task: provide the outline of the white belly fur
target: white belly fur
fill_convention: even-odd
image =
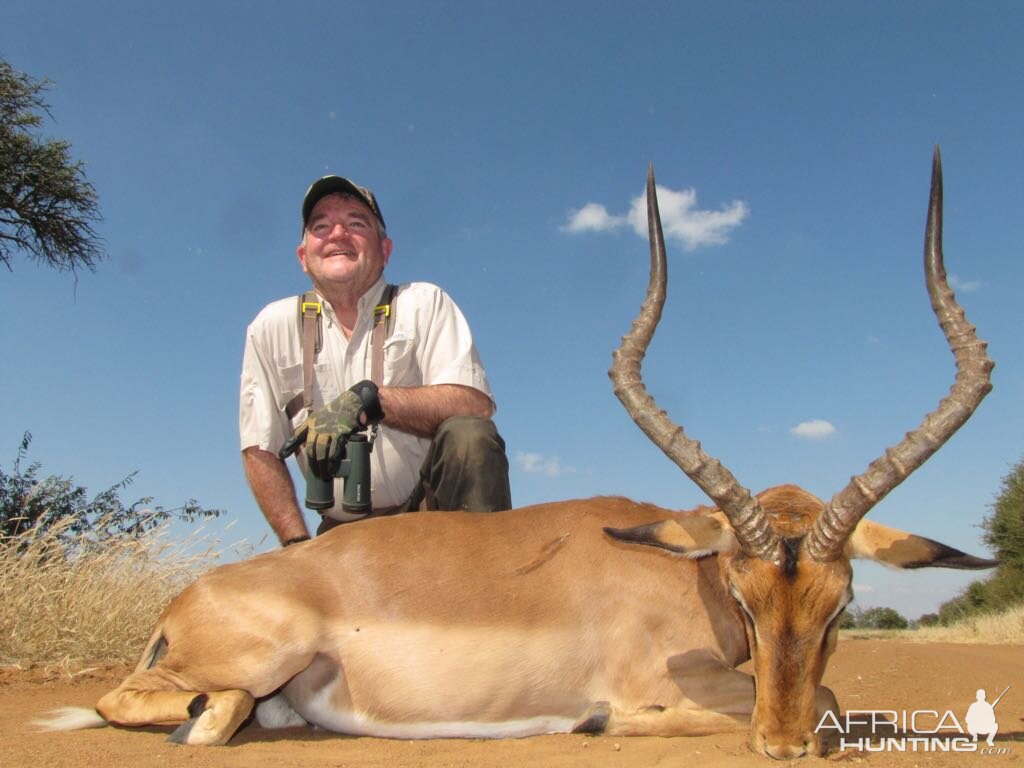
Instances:
[[[333,660],[324,654],[283,690],[293,709],[308,722],[339,733],[399,739],[458,738],[513,738],[570,731],[593,700],[588,690],[593,676],[585,670],[587,654],[581,653],[577,632],[530,632],[461,627],[390,626],[377,628],[365,625],[336,642],[340,652]]]
[[[311,721],[329,730],[352,735],[400,739],[475,738],[518,738],[544,734],[569,732],[575,724],[575,719],[556,716],[550,716],[500,722],[425,722],[395,723],[379,722],[352,711],[335,711],[326,696],[319,696],[304,703],[303,713]]]

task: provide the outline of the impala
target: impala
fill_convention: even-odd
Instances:
[[[134,672],[90,710],[63,710],[44,723],[55,730],[98,725],[180,724],[170,739],[187,744],[224,745],[257,706],[257,719],[265,726],[306,722],[338,732],[398,738],[513,737],[552,732],[678,736],[748,729],[753,750],[781,759],[823,752],[814,728],[824,711],[838,709],[833,694],[819,684],[851,592],[851,558],[869,558],[897,567],[987,568],[996,565],[939,543],[863,520],[868,511],[939,448],[968,419],[990,388],[991,361],[948,286],[941,251],[941,165],[936,148],[925,242],[926,288],[959,370],[953,389],[921,424],[826,503],[796,486],[778,486],[754,496],[658,408],[643,386],[639,368],[666,299],[666,258],[652,170],[647,185],[651,267],[647,298],[615,356],[611,374],[617,395],[635,422],[714,502],[714,506],[679,512],[614,497],[551,503],[490,515],[439,512],[377,518],[337,528],[312,541],[217,568],[190,585],[164,610]],[[734,669],[752,657],[753,677]]]

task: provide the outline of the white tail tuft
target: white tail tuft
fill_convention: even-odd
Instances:
[[[103,727],[108,723],[94,710],[81,707],[64,707],[47,713],[44,717],[30,722],[39,731],[64,731]]]

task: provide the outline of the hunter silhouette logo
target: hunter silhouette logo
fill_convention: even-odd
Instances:
[[[944,712],[929,709],[896,711],[892,710],[849,710],[840,716],[828,710],[816,726],[816,732],[831,732],[839,738],[839,751],[851,749],[868,752],[941,752],[974,753],[985,755],[1009,755],[1010,747],[994,747],[994,739],[998,731],[995,708],[1010,689],[1008,685],[993,702],[989,703],[985,689],[977,689],[975,702],[970,705],[962,722],[951,709]],[[978,746],[979,736],[986,736],[987,746]]]
[[[965,719],[968,731],[971,735],[974,742],[978,741],[978,735],[987,735],[987,742],[989,746],[994,746],[994,738],[998,730],[998,724],[996,720],[994,711],[996,706],[1009,689],[1009,685],[991,705],[986,700],[986,691],[982,689],[977,690],[976,701],[969,706]]]

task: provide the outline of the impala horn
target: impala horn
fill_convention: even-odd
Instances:
[[[618,349],[613,354],[613,364],[609,374],[614,384],[615,393],[633,420],[649,438],[701,488],[728,518],[744,552],[749,556],[771,561],[778,559],[778,541],[760,504],[719,461],[707,455],[702,449],[700,443],[687,437],[682,427],[674,424],[648,393],[642,381],[641,363],[660,319],[666,295],[667,271],[665,247],[652,165],[649,169],[646,189],[651,263],[648,291],[639,313]]]
[[[861,475],[854,477],[844,489],[835,495],[812,527],[805,541],[806,551],[815,560],[825,562],[839,557],[847,540],[860,520],[886,495],[938,450],[971,416],[991,388],[991,372],[995,364],[986,353],[987,344],[978,338],[975,327],[968,322],[948,283],[944,266],[942,248],[942,179],[940,151],[937,146],[934,152],[930,198],[925,237],[924,262],[927,287],[933,309],[956,360],[957,374],[949,395],[926,417],[919,427],[869,465]]]

